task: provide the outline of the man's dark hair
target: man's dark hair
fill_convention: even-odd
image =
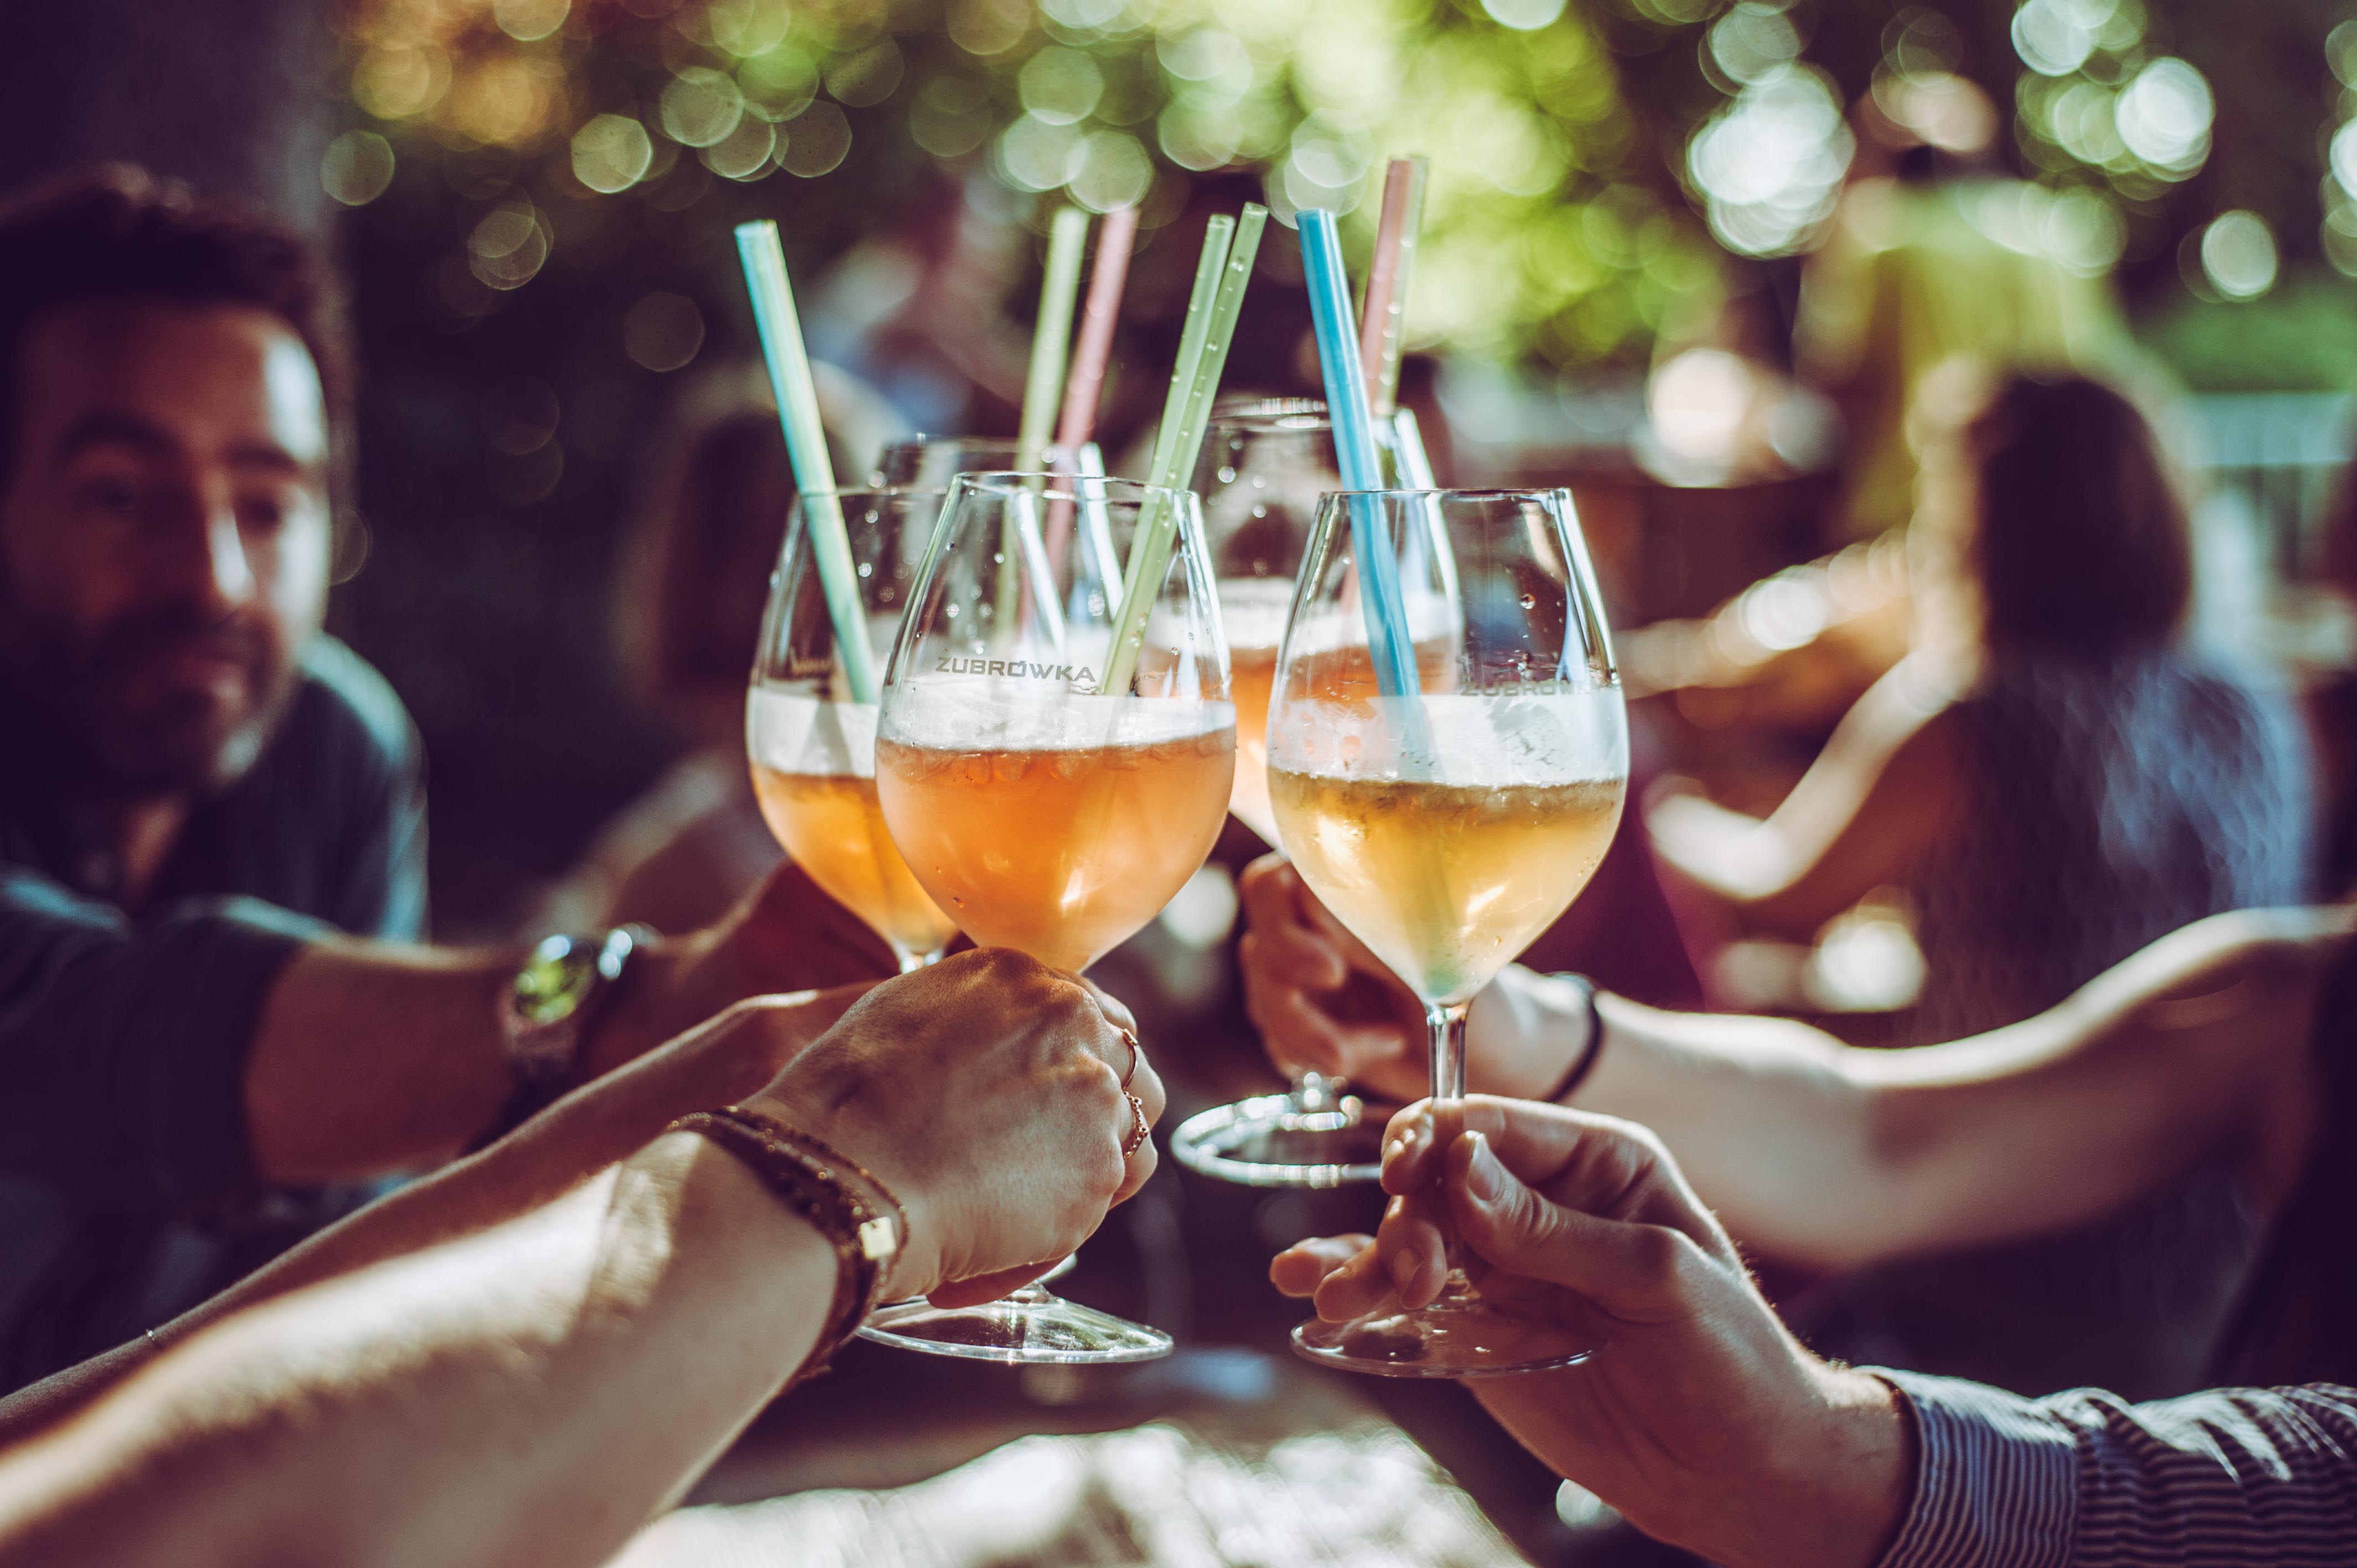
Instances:
[[[111,301],[142,301],[180,306],[250,305],[280,317],[300,338],[316,363],[325,394],[331,446],[331,485],[340,499],[348,464],[349,354],[341,305],[328,267],[312,245],[294,231],[224,205],[198,200],[186,186],[124,165],[110,165],[64,177],[0,205],[0,492],[11,483],[27,389],[21,363],[27,339],[41,317],[65,306]]]
[[[2082,377],[2016,373],[2002,380],[1965,432],[1965,447],[1978,476],[1977,519],[1970,549],[1984,599],[1986,639],[1992,647],[2044,646],[2101,657],[2168,643],[2181,631],[2190,596],[2192,568],[2188,517],[2150,425],[2129,400],[2110,387]]]

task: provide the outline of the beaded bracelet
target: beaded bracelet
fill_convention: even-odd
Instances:
[[[1583,991],[1584,1013],[1587,1028],[1586,1038],[1579,1051],[1555,1089],[1545,1097],[1548,1101],[1559,1103],[1568,1099],[1585,1081],[1591,1073],[1601,1050],[1604,1030],[1597,1001],[1598,990],[1594,982],[1584,976],[1574,973],[1565,973],[1555,978],[1577,984]]]
[[[905,1246],[909,1233],[906,1210],[895,1195],[867,1170],[812,1134],[761,1112],[739,1105],[682,1115],[666,1130],[698,1133],[740,1160],[833,1244],[838,1262],[837,1284],[829,1316],[817,1345],[795,1381],[821,1374],[881,1297],[891,1264]],[[864,1185],[892,1210],[888,1217],[857,1188]]]

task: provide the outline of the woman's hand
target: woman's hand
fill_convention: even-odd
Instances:
[[[1373,1308],[1394,1293],[1409,1307],[1431,1301],[1443,1283],[1441,1206],[1473,1255],[1465,1261],[1485,1294],[1523,1314],[1571,1318],[1596,1333],[1600,1348],[1588,1362],[1567,1369],[1475,1382],[1481,1402],[1537,1456],[1611,1504],[1649,1533],[1742,1568],[1871,1563],[1895,1531],[1912,1487],[1909,1442],[1891,1391],[1877,1380],[1822,1363],[1793,1340],[1751,1283],[1740,1256],[1657,1141],[1641,1127],[1556,1107],[1476,1097],[1448,1110],[1464,1130],[1447,1136],[1429,1102],[1410,1107],[1394,1118],[1386,1144],[1383,1184],[1394,1195],[1378,1235],[1308,1241],[1277,1257],[1270,1272],[1280,1291],[1314,1297],[1320,1316],[1340,1321]]]
[[[907,1206],[911,1233],[888,1285],[891,1296],[930,1294],[944,1304],[965,1304],[1002,1295],[1070,1252],[1100,1223],[1107,1208],[1134,1193],[1153,1172],[1157,1156],[1150,1138],[1124,1152],[1137,1132],[1134,1095],[1148,1124],[1161,1113],[1165,1094],[1151,1064],[1135,1055],[1134,1023],[1124,1007],[1090,985],[1005,949],[971,951],[877,986],[750,1102],[826,1140],[871,1171]]]
[[[1247,1010],[1275,1063],[1284,1071],[1307,1069],[1341,1077],[1382,1098],[1403,1101],[1419,1098],[1430,1090],[1426,1010],[1405,985],[1330,914],[1285,860],[1272,854],[1248,865],[1240,880],[1248,929],[1240,947]],[[1474,1001],[1467,1029],[1468,1081],[1483,1091],[1523,1097],[1543,1096],[1559,1082],[1586,1041],[1585,1001],[1555,982],[1511,968]]]

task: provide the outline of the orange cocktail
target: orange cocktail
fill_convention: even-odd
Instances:
[[[918,883],[977,944],[1011,947],[1075,973],[1147,923],[1200,866],[1215,841],[1234,765],[1235,731],[1223,704],[1204,704],[1202,729],[1140,743],[1059,748],[923,746],[884,738],[877,746],[878,793],[885,815]]]

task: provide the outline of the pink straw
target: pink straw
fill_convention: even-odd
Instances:
[[[1418,173],[1417,159],[1395,158],[1388,164],[1377,232],[1361,319],[1361,352],[1372,416],[1388,419],[1395,406],[1407,252],[1415,242],[1412,211]]]
[[[1138,220],[1137,209],[1132,206],[1113,209],[1104,218],[1056,433],[1056,444],[1074,471],[1081,470],[1081,450],[1092,438]],[[1071,504],[1060,500],[1051,503],[1045,543],[1052,569],[1060,569],[1073,522]]]
[[[1135,207],[1122,207],[1105,214],[1056,435],[1057,446],[1071,456],[1092,437],[1138,220]]]

